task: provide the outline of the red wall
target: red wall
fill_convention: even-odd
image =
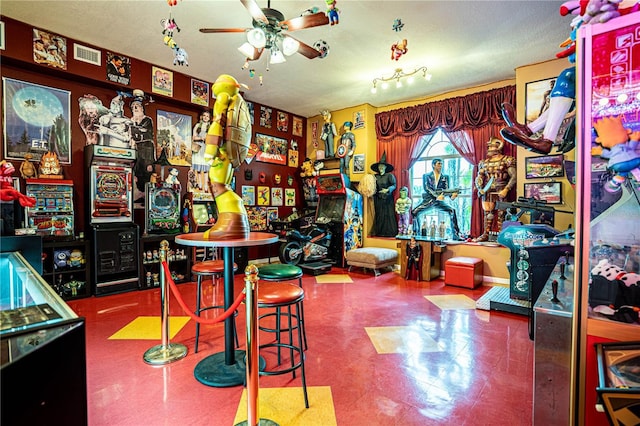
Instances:
[[[145,106],[145,113],[156,122],[156,110],[175,112],[192,116],[192,123],[196,125],[200,112],[205,108],[190,102],[190,93],[191,77],[172,69],[174,77],[174,97],[167,97],[153,93],[151,89],[152,64],[131,58],[131,80],[129,85],[125,86],[106,81],[106,51],[118,54],[118,46],[94,46],[80,41],[67,38],[67,70],[63,71],[35,63],[32,55],[33,26],[5,17],[1,17],[5,24],[5,50],[0,52],[2,56],[1,76],[41,85],[67,90],[71,92],[71,138],[72,165],[63,166],[64,177],[75,181],[76,233],[85,230],[84,149],[86,138],[78,122],[79,110],[78,99],[85,94],[95,95],[108,107],[117,90],[128,91],[139,89],[152,96],[155,102]],[[242,185],[259,185],[276,186],[271,177],[278,172],[284,180],[277,186],[286,187],[287,176],[292,175],[295,180],[293,186],[296,190],[296,205],[299,209],[303,205],[302,190],[298,168],[254,161],[249,164],[243,163],[236,172],[236,187],[239,194]],[[298,142],[300,164],[306,155],[306,118],[301,117],[303,125],[303,134],[299,137],[292,136],[292,118],[295,114],[287,111],[289,118],[288,132],[279,132],[276,128],[276,119],[277,109],[272,108],[272,128],[264,128],[260,126],[260,112],[261,104],[254,103],[254,120],[253,133],[260,133]],[[73,59],[73,45],[75,41],[85,46],[91,47],[102,51],[102,63],[100,67]],[[186,191],[188,167],[178,167],[180,171],[180,180]],[[280,217],[285,217],[292,212],[292,207],[283,207],[279,207]],[[265,184],[258,183],[258,176],[261,171],[267,174],[267,180]],[[253,177],[251,181],[245,180],[245,169],[253,169]],[[143,216],[136,212],[136,219],[142,230],[144,223],[139,218]],[[64,36],[61,32],[52,29],[40,28],[45,31]],[[12,161],[18,171],[21,161]],[[251,102],[250,94],[244,97]],[[127,105],[126,114],[131,114]],[[211,108],[215,100],[211,99]],[[250,252],[250,258],[256,258]],[[25,187],[21,181],[21,188]],[[0,154],[4,155],[4,150]]]

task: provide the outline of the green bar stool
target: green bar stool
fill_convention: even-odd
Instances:
[[[258,316],[258,328],[265,332],[271,332],[276,334],[276,341],[258,346],[261,351],[268,348],[277,348],[277,367],[272,368],[267,365],[258,374],[265,376],[271,376],[292,373],[294,379],[296,375],[296,370],[300,370],[305,406],[309,408],[305,373],[303,339],[302,302],[304,298],[304,290],[300,287],[293,284],[266,281],[258,283],[257,298],[258,308],[275,308],[277,311]],[[281,349],[289,349],[290,365],[286,367],[281,367]],[[265,325],[267,317],[275,317],[275,323],[272,327]],[[282,337],[283,333],[288,336],[288,341],[284,342]],[[296,333],[296,339],[294,339],[294,329]],[[292,307],[296,309],[292,313]],[[287,309],[283,313],[283,308]]]
[[[212,277],[212,285],[214,289],[218,289],[218,281],[224,272],[224,264],[223,260],[207,260],[196,263],[192,266],[192,274],[197,277],[197,295],[195,315],[199,316],[204,311],[214,309],[224,309],[224,305],[201,306],[202,292],[202,282],[204,277]],[[200,327],[200,323],[196,321],[195,353],[198,353]],[[238,315],[237,310],[234,314],[234,334],[236,345],[236,347],[239,347],[239,341],[236,327],[235,326],[235,317]],[[237,269],[237,264],[234,263],[234,273]],[[215,293],[213,299],[215,304]]]
[[[281,282],[285,281],[298,280],[298,286],[302,289],[302,281],[303,271],[299,266],[288,264],[266,264],[268,265],[263,265],[258,268],[258,276],[260,280],[271,282]],[[304,351],[308,348],[307,344],[306,333],[304,325],[304,306],[302,302],[300,304],[300,322],[304,344]]]

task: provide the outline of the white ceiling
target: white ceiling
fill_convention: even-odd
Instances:
[[[202,34],[200,28],[250,28],[252,19],[239,0],[181,0],[172,8],[166,0],[52,1],[1,0],[0,13],[42,29],[208,81],[214,81],[219,74],[229,73],[250,87],[245,96],[249,100],[308,117],[315,116],[324,108],[331,111],[367,103],[379,107],[413,99],[426,97],[515,77],[515,68],[552,59],[569,34],[571,17],[561,17],[558,11],[562,1],[336,1],[341,16],[339,24],[305,29],[290,33],[297,39],[311,45],[320,38],[330,44],[330,54],[325,58],[308,59],[300,54],[289,57],[286,63],[273,65],[266,71],[266,55],[251,64],[257,75],[251,80],[248,70],[243,70],[244,58],[237,49],[245,40],[244,33]],[[370,91],[374,77],[390,76],[397,67],[407,71],[427,65],[432,78],[430,82],[418,81],[401,89],[391,88],[373,95]],[[174,40],[189,53],[189,67],[173,66],[173,53],[163,42],[161,20],[170,14],[182,30],[174,34]],[[325,11],[324,0],[305,1],[273,0],[270,7],[281,11],[287,19],[297,16],[314,5]],[[391,59],[391,44],[402,39],[408,39],[408,52],[396,62]],[[401,32],[392,29],[395,18],[400,18],[405,25]],[[260,7],[267,7],[268,0],[256,0]],[[264,83],[261,87],[257,78],[261,73]]]

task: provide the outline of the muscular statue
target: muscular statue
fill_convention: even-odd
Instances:
[[[505,214],[504,210],[497,210],[496,216],[496,201],[504,201],[510,191],[516,184],[516,158],[502,154],[504,142],[498,138],[492,137],[487,143],[487,159],[481,160],[478,166],[478,174],[475,181],[475,185],[482,200],[482,204],[484,212],[484,232],[473,241],[485,241],[489,239],[489,233],[492,231],[494,219],[496,219],[496,225],[495,229],[500,230]]]
[[[449,188],[449,176],[442,174],[442,159],[438,158],[433,158],[432,163],[433,172],[423,174],[423,188],[425,192],[422,195],[423,200],[412,212],[413,217],[417,219],[419,214],[427,209],[434,208],[448,213],[450,217],[452,233],[452,239],[457,240],[461,240],[459,226],[458,226],[456,210],[444,201],[445,194],[448,194],[453,201],[459,194]],[[413,222],[417,224],[417,220]]]
[[[404,185],[400,190],[400,197],[396,200],[395,209],[396,213],[398,216],[398,236],[406,235],[409,233],[410,217],[412,202],[411,198],[408,197],[408,188]]]
[[[204,238],[243,238],[248,236],[250,230],[247,215],[241,197],[232,190],[230,186],[234,171],[246,158],[251,137],[251,122],[247,105],[239,92],[240,86],[236,79],[229,75],[224,74],[219,76],[213,85],[213,93],[216,98],[213,110],[213,121],[209,128],[206,138],[205,153],[205,160],[210,164],[209,175],[211,191],[215,199],[218,211],[218,219],[215,225],[205,232]]]

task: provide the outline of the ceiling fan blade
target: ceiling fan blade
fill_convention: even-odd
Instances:
[[[203,33],[231,33],[246,32],[246,28],[201,28],[199,31]]]
[[[299,46],[297,52],[310,59],[312,59],[320,56],[320,52],[311,46],[308,45],[294,38],[289,35],[286,35],[286,37],[289,37],[295,40],[299,43]]]
[[[300,16],[287,20],[280,22],[280,27],[285,30],[290,31],[294,31],[302,29],[324,25],[328,24],[329,20],[325,13],[322,12],[318,12],[313,14],[308,15]]]
[[[262,10],[258,5],[255,0],[240,0],[243,5],[249,12],[252,18],[256,21],[262,22],[264,25],[268,25],[269,22]]]

